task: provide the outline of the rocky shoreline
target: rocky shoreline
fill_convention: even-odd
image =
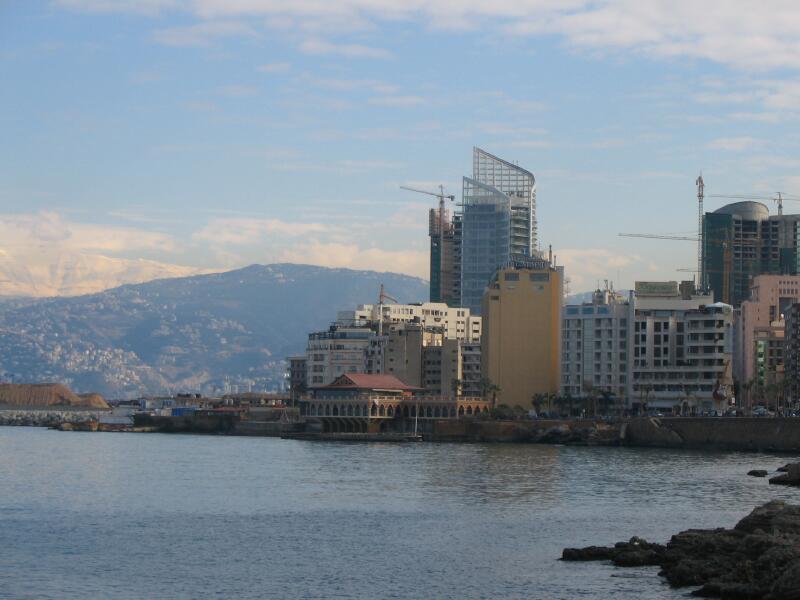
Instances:
[[[37,410],[32,409],[28,410],[0,410],[0,426],[22,426],[55,427],[63,423],[78,424],[93,421],[98,422],[101,417],[109,412],[101,410],[83,410],[69,409],[65,410],[43,409]]]
[[[666,545],[651,543],[635,537],[626,542],[620,542],[611,547],[565,548],[561,558],[566,561],[609,561],[618,567],[661,566],[660,574],[674,587],[696,587],[693,596],[760,600],[800,600],[800,506],[787,504],[781,501],[771,501],[755,509],[731,529],[722,528],[710,530],[691,529],[674,535]]]

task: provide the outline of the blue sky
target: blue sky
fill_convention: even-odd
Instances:
[[[69,255],[131,261],[142,259],[197,269],[224,269],[259,262],[287,261],[399,271],[427,277],[426,197],[398,190],[401,183],[430,188],[441,182],[460,197],[460,177],[470,173],[473,144],[530,169],[537,178],[540,239],[566,264],[574,291],[584,291],[606,277],[627,288],[635,280],[687,277],[674,269],[695,266],[696,247],[690,242],[619,239],[618,231],[692,233],[696,228],[695,178],[702,169],[709,194],[800,194],[800,80],[800,8],[789,2],[669,2],[431,1],[345,0],[341,2],[249,0],[65,0],[0,3],[0,131],[0,255],[18,266],[44,269]],[[727,201],[707,199],[712,210]]]

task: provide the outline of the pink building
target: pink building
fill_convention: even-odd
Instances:
[[[742,302],[739,317],[736,321],[736,328],[734,354],[734,364],[735,376],[741,384],[753,381],[763,386],[779,381],[783,373],[783,359],[784,315],[788,310],[792,303],[800,302],[800,275],[759,275],[754,278],[751,288],[750,299]]]

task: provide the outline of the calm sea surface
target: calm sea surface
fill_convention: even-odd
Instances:
[[[730,526],[760,502],[776,497],[800,502],[800,491],[769,487],[765,480],[744,476],[749,468],[775,468],[793,457],[750,454],[723,454],[606,448],[575,448],[531,445],[343,444],[211,436],[58,432],[41,429],[0,427],[0,598],[507,598],[542,599],[607,598],[651,599],[687,597],[661,583],[655,568],[621,569],[598,563],[563,563],[557,560],[563,547],[610,543],[636,534],[658,542],[688,527]]]

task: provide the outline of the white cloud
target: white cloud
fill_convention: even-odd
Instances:
[[[120,253],[128,251],[153,250],[163,250],[168,251],[174,249],[175,243],[171,237],[161,233],[132,228],[71,222],[66,220],[58,213],[50,211],[44,211],[36,214],[0,215],[0,247],[10,247],[13,251],[46,247],[53,250],[86,251],[108,253]]]
[[[358,58],[381,59],[389,58],[391,55],[388,51],[384,49],[360,44],[334,43],[318,39],[310,39],[300,43],[300,50],[306,54],[315,55],[331,55],[340,56],[348,58]]]
[[[275,63],[269,63],[261,65],[255,69],[259,72],[266,73],[284,73],[290,71],[291,67],[290,63],[284,62],[277,62]]]
[[[258,93],[258,89],[252,86],[237,84],[230,84],[232,85],[221,86],[215,90],[218,95],[230,98],[246,98],[256,96]]]
[[[155,12],[169,8],[181,8],[201,19],[263,17],[269,25],[303,31],[335,32],[362,30],[382,21],[413,20],[432,28],[489,30],[494,29],[520,36],[561,35],[571,46],[595,50],[632,51],[659,58],[687,57],[708,60],[745,69],[800,68],[800,4],[792,0],[776,0],[766,5],[744,0],[648,0],[496,0],[490,3],[483,0],[404,0],[347,0],[338,2],[263,0],[187,0],[179,4],[170,0],[119,0],[58,0],[62,6],[90,11]],[[314,40],[302,44],[307,52],[379,58],[387,55],[386,51],[356,44],[336,44]]]
[[[381,249],[376,247],[364,248],[354,243],[328,243],[311,241],[285,250],[278,255],[277,259],[282,262],[314,264],[322,266],[397,272],[427,278],[429,269],[429,259],[427,251],[403,250],[398,251]]]
[[[258,244],[267,239],[276,237],[287,238],[313,235],[331,231],[330,226],[317,223],[298,223],[288,222],[277,219],[267,219],[230,217],[231,218],[215,218],[200,230],[194,233],[192,237],[194,241],[211,243],[218,246],[229,245],[241,246]]]
[[[713,140],[706,145],[707,149],[720,150],[734,152],[739,152],[752,149],[762,145],[762,141],[748,136],[740,136],[738,137],[730,137],[720,138]]]
[[[15,294],[40,296],[69,295],[92,293],[127,283],[136,283],[158,278],[182,276],[198,273],[199,269],[138,258],[132,259],[114,255],[148,252],[168,253],[177,249],[174,240],[167,235],[139,229],[71,222],[54,212],[42,212],[37,214],[0,215],[0,294],[7,295]]]
[[[153,34],[153,38],[158,42],[165,45],[179,47],[197,47],[208,46],[216,40],[221,38],[246,36],[250,37],[255,35],[255,30],[248,24],[236,21],[208,21],[186,26],[179,26],[157,30]]]
[[[641,266],[642,260],[640,256],[629,254],[619,254],[611,250],[600,248],[580,249],[566,248],[554,251],[557,256],[558,263],[565,266],[565,275],[570,278],[573,293],[594,288],[597,281],[606,279],[615,280],[619,271],[624,277],[626,269]]]
[[[367,103],[379,106],[396,107],[409,107],[423,105],[426,101],[423,97],[412,95],[397,95],[395,96],[385,96],[370,98]]]

